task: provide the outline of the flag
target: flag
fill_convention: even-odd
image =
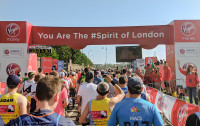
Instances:
[[[154,59],[152,62],[151,68],[155,68],[154,63]]]

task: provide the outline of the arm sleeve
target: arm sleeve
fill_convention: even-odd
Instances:
[[[186,75],[186,71],[180,68],[179,67],[179,71],[184,75]]]
[[[154,125],[155,126],[164,126],[164,124],[161,116],[158,110],[155,106],[156,105],[153,105],[154,115],[153,121]]]
[[[198,73],[196,73],[196,82],[199,83],[199,80]]]
[[[81,96],[82,96],[82,86],[80,86],[78,91],[78,95]]]
[[[31,91],[31,89],[32,85],[31,85],[27,88],[26,88],[24,92],[30,93]]]
[[[115,106],[108,121],[107,126],[117,126],[118,123],[117,118],[116,106]]]

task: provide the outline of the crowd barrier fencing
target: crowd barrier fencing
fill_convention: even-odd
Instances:
[[[187,102],[177,98],[167,95],[162,92],[148,86],[146,86],[146,90],[150,97],[151,101],[159,110],[170,123],[175,126],[184,126],[186,122],[187,117],[191,114],[196,112],[200,111],[200,107],[196,105],[188,103]]]

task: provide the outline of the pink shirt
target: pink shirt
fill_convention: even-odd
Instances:
[[[62,103],[63,100],[68,98],[68,94],[66,88],[64,87],[61,92],[59,98],[57,106],[55,110],[54,111],[64,117],[65,117],[64,109]]]

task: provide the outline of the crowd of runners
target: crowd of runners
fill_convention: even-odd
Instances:
[[[171,71],[166,62],[164,64],[164,72],[163,76],[156,65],[153,68],[149,63],[145,68],[145,72],[143,75],[141,70],[137,69],[136,71],[124,69],[120,70],[116,69],[110,69],[102,70],[85,68],[84,70],[67,71],[63,70],[59,73],[53,69],[52,72],[44,74],[42,68],[38,68],[38,74],[32,73],[34,72],[25,73],[23,78],[20,78],[21,74],[20,72],[16,75],[8,75],[7,82],[8,91],[4,94],[0,96],[0,125],[12,126],[43,125],[60,125],[67,126],[76,125],[73,121],[67,118],[67,110],[72,109],[75,109],[75,104],[78,104],[77,110],[78,112],[76,119],[81,125],[103,125],[114,126],[118,125],[123,126],[163,126],[164,124],[158,109],[151,103],[150,98],[146,90],[145,85],[154,87],[160,91],[162,87],[160,82],[165,81],[166,93],[171,95],[170,87]],[[180,68],[180,72],[186,75],[186,80],[189,78],[186,83],[190,99],[195,98],[195,103],[198,104],[197,94],[194,88],[189,86],[195,79],[195,82],[199,82],[197,73],[192,70],[192,66],[189,66],[188,71],[185,71]],[[198,125],[199,123],[198,116],[191,115],[186,124],[191,126],[196,120]],[[72,108],[69,105],[70,102],[72,104]],[[200,99],[200,90],[198,96]],[[181,63],[178,61],[179,67]],[[148,84],[155,83],[152,85]],[[194,84],[193,86],[198,86]]]

